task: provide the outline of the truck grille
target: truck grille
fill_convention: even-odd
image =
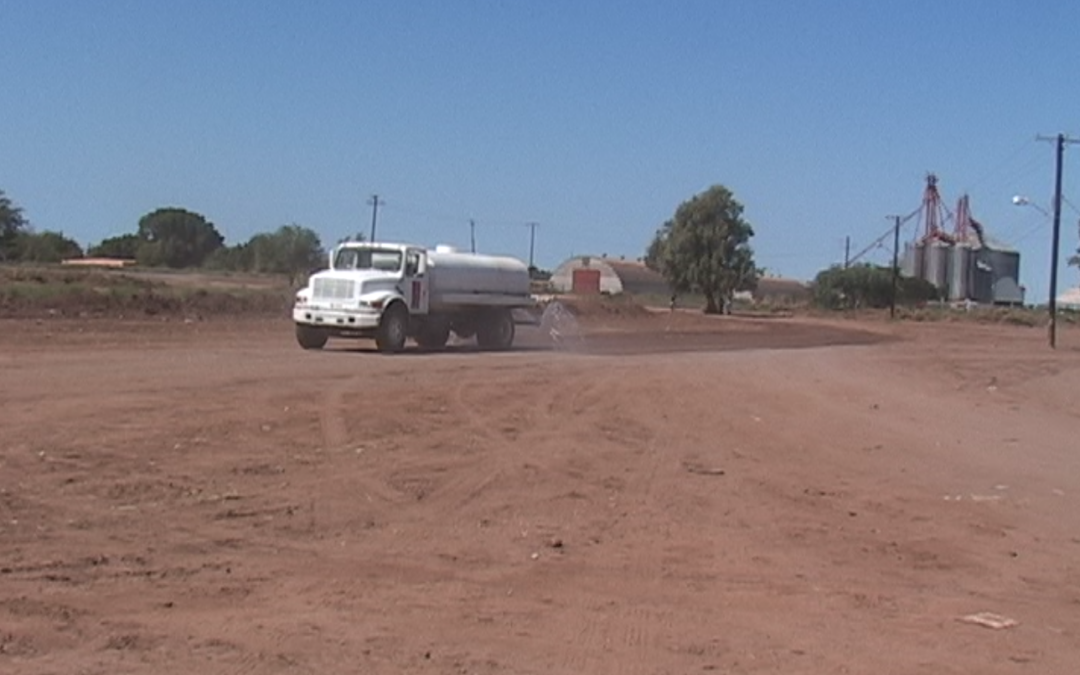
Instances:
[[[355,283],[353,280],[328,278],[316,278],[314,282],[313,295],[315,299],[334,300],[351,300],[355,295]]]

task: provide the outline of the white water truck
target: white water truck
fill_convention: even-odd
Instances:
[[[515,336],[515,309],[534,307],[528,267],[516,258],[459,252],[446,245],[431,250],[407,244],[358,242],[344,242],[329,252],[330,269],[312,275],[306,287],[297,293],[293,313],[297,340],[302,349],[322,349],[330,337],[374,339],[379,352],[395,353],[403,350],[407,339],[412,338],[422,349],[437,350],[446,346],[451,332],[463,339],[475,338],[481,349],[504,350],[511,347]]]

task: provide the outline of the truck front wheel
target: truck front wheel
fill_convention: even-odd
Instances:
[[[301,324],[296,324],[296,336],[298,344],[305,350],[318,350],[323,348],[326,344],[328,340],[328,334],[326,330]]]
[[[478,327],[477,334],[477,340],[480,348],[490,350],[502,350],[509,349],[512,345],[515,333],[515,327],[511,313],[506,310],[497,310],[489,313],[482,321]]]
[[[408,323],[409,319],[408,312],[400,303],[395,303],[385,310],[376,333],[376,345],[379,352],[394,353],[403,351],[408,332]]]

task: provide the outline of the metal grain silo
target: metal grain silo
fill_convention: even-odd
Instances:
[[[990,249],[980,248],[974,250],[971,257],[970,292],[971,299],[981,304],[992,304],[994,300],[993,289],[994,285],[993,272],[989,259]]]
[[[904,276],[921,279],[924,267],[923,260],[924,245],[920,242],[915,244],[909,243],[905,244],[904,252],[901,267],[901,271]]]
[[[971,299],[971,269],[973,262],[973,254],[971,246],[967,244],[958,244],[952,247],[949,275],[949,286],[947,300],[966,300]]]
[[[948,244],[934,241],[927,244],[925,252],[925,263],[924,278],[932,283],[941,291],[946,291],[949,278],[949,268],[951,248]]]
[[[991,282],[993,290],[993,302],[1001,304],[1022,304],[1023,298],[1019,283],[1019,269],[1020,257],[1018,252],[1005,249],[988,249],[985,253],[985,260],[990,268]]]

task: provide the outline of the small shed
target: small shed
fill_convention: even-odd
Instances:
[[[1067,290],[1056,298],[1056,303],[1059,308],[1074,311],[1080,311],[1080,286]]]
[[[812,295],[810,286],[802,281],[787,278],[766,276],[758,279],[756,290],[751,295],[752,300],[756,302],[767,302],[784,305],[802,304],[809,301]]]
[[[549,283],[555,292],[584,295],[601,293],[613,295],[624,293],[636,295],[666,295],[670,293],[670,287],[661,275],[645,266],[642,262],[608,258],[603,256],[576,256],[560,264],[554,271]]]

